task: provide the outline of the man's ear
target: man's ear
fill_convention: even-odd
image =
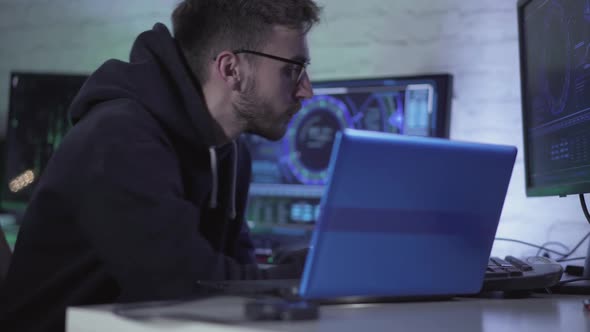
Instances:
[[[240,67],[241,63],[239,58],[233,53],[228,51],[224,51],[219,53],[215,60],[215,73],[227,86],[233,90],[238,90],[240,87],[241,78]]]

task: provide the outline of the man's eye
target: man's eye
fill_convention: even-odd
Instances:
[[[294,66],[294,65],[292,66],[287,66],[284,71],[285,75],[291,78],[298,77],[300,69],[298,66]]]

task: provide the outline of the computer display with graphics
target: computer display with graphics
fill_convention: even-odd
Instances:
[[[590,192],[590,0],[520,0],[518,4],[518,15],[520,50],[522,110],[526,184],[526,192],[528,196],[552,196],[579,195],[584,214],[589,218],[583,194]],[[585,277],[590,279],[590,260],[587,256],[585,266]],[[590,294],[590,281],[578,283],[580,287]],[[555,211],[556,220],[560,217],[559,211]]]
[[[450,106],[452,89],[452,75],[438,75],[313,82],[314,97],[303,102],[301,110],[294,116],[288,127],[286,135],[281,141],[271,142],[259,137],[250,135],[246,137],[252,156],[252,181],[247,216],[253,229],[282,226],[293,229],[312,227],[318,215],[320,198],[327,179],[327,169],[335,134],[342,129],[347,128],[420,136],[449,137]],[[358,174],[350,174],[361,177],[371,170],[359,170]]]
[[[88,76],[78,75],[29,73],[12,73],[10,79],[10,95],[4,155],[4,173],[2,179],[2,192],[1,209],[18,212],[24,210],[39,178],[53,152],[61,142],[62,138],[70,126],[67,113],[70,104]]]

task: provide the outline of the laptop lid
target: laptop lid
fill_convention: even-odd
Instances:
[[[320,216],[313,235],[299,290],[301,297],[308,299],[319,299],[354,296],[427,296],[473,294],[479,291],[482,284],[517,152],[516,147],[453,141],[435,138],[415,137],[347,129],[337,135],[332,153],[328,183],[320,207]]]

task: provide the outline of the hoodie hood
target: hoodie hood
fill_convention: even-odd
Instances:
[[[96,104],[120,98],[131,99],[142,105],[149,112],[171,133],[186,141],[192,146],[208,147],[215,145],[215,131],[218,127],[204,104],[200,85],[191,73],[179,47],[164,24],[158,23],[152,29],[139,35],[132,46],[129,63],[116,60],[109,60],[104,64],[87,80],[74,101],[70,110],[70,115],[73,125],[81,120]]]
[[[118,99],[129,99],[138,103],[152,115],[166,130],[171,136],[186,143],[195,154],[208,149],[212,179],[212,190],[209,206],[215,209],[218,205],[219,178],[218,169],[220,160],[230,155],[233,164],[232,173],[228,174],[231,184],[228,213],[232,220],[236,215],[235,203],[237,168],[236,163],[238,159],[236,141],[216,149],[215,130],[221,130],[208,111],[203,101],[201,86],[193,75],[178,45],[164,24],[156,23],[152,30],[144,32],[137,37],[131,50],[129,63],[116,60],[108,60],[89,77],[74,100],[70,109],[71,123],[75,124],[96,108],[97,104]]]

